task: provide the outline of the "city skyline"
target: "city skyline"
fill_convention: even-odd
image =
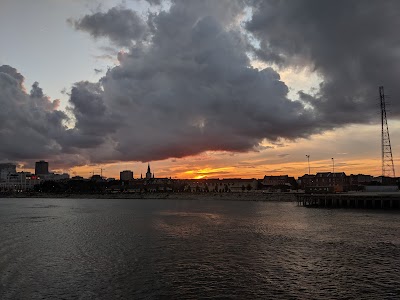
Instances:
[[[16,162],[21,170],[33,170],[35,161],[42,159],[51,162],[52,170],[86,177],[102,168],[104,176],[117,178],[121,169],[133,170],[136,178],[145,173],[148,161],[159,177],[186,178],[260,178],[266,175],[288,174],[297,177],[308,173],[308,161],[306,155],[310,155],[311,173],[332,171],[332,157],[337,172],[381,175],[380,118],[378,86],[383,85],[391,103],[388,115],[396,173],[400,174],[398,155],[400,151],[400,113],[398,77],[397,32],[399,4],[395,1],[339,1],[317,4],[312,1],[285,2],[229,1],[95,1],[79,0],[67,2],[44,0],[34,2],[3,0],[0,5],[0,37],[6,42],[0,51],[0,81],[1,129],[0,162]],[[373,16],[378,9],[386,22],[381,22]]]
[[[309,174],[314,175],[318,173],[346,173],[346,175],[355,175],[360,174],[378,177],[383,175],[366,172],[357,172],[357,169],[350,169],[350,166],[346,166],[346,164],[335,162],[333,157],[329,159],[329,165],[327,165],[327,161],[325,160],[314,162],[317,164],[312,165],[313,161],[309,164],[310,155],[305,155],[307,159],[307,171],[298,175],[291,173],[284,173],[284,169],[280,170],[271,170],[263,173],[260,171],[259,176],[245,177],[238,174],[235,176],[229,176],[229,173],[225,172],[218,173],[218,171],[208,170],[210,169],[203,170],[184,172],[182,176],[168,176],[168,172],[161,169],[159,170],[161,175],[154,178],[190,179],[236,179],[240,178],[245,179],[259,179],[265,176],[273,176],[288,175],[297,178]],[[136,162],[130,169],[126,163],[123,168],[120,164],[115,164],[113,167],[112,174],[108,175],[111,172],[101,166],[92,166],[91,171],[78,173],[74,171],[71,175],[85,178],[89,178],[94,175],[100,175],[106,178],[113,178],[118,179],[120,174],[127,171],[132,173],[133,179],[137,179],[146,178],[150,167],[152,171],[151,173],[153,177],[155,173],[152,162],[140,164],[140,168]],[[24,168],[15,163],[9,162],[3,164],[8,164],[15,165],[17,172],[29,172],[33,174],[41,174],[36,171],[38,162],[47,164],[48,171],[44,174],[63,174],[68,173],[68,170],[57,170],[51,168],[51,162],[42,160],[35,162],[35,168]],[[345,165],[347,171],[343,170]],[[141,169],[145,167],[145,171]],[[210,174],[214,174],[211,176],[207,176]],[[227,169],[230,167],[224,167]]]

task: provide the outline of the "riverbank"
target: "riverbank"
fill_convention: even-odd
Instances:
[[[292,193],[271,193],[249,192],[245,192],[243,193],[127,193],[105,194],[61,194],[39,193],[28,193],[0,194],[0,198],[61,198],[84,199],[163,199],[186,200],[217,200],[240,201],[268,201],[291,202],[296,202],[296,196]]]

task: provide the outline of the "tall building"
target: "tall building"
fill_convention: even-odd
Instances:
[[[121,172],[120,173],[120,180],[123,181],[128,181],[133,179],[133,172],[129,170],[125,170]]]
[[[148,168],[146,173],[146,177],[144,178],[149,179],[155,178],[154,177],[154,176],[151,172],[150,166],[148,163]]]
[[[48,162],[42,160],[40,161],[35,163],[35,175],[45,175],[49,174],[48,167]]]
[[[0,166],[0,179],[6,179],[8,174],[15,174],[16,172],[16,165],[11,163],[1,163]]]

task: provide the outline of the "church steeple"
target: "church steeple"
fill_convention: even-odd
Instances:
[[[148,166],[146,174],[146,179],[152,179],[152,175],[150,167],[150,165],[148,162]]]

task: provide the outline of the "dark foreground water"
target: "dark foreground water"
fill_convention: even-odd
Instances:
[[[179,299],[210,298],[263,299],[400,299],[400,214],[396,212],[349,210],[328,210],[297,207],[294,203],[159,200],[0,199],[0,299]]]

